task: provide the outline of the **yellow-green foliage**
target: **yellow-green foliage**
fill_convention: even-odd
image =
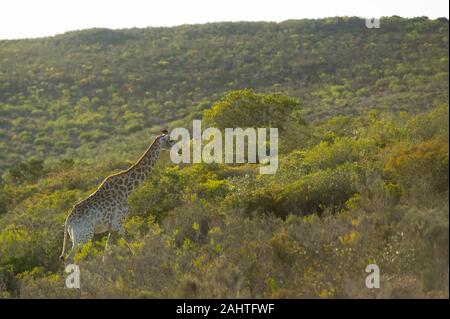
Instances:
[[[242,90],[229,93],[220,101],[215,104],[209,109],[204,112],[204,119],[208,124],[222,129],[234,127],[276,127],[282,129],[286,122],[286,118],[298,104],[295,99],[279,94],[257,94],[249,90]]]
[[[430,178],[429,182],[431,187],[430,191],[439,192],[443,192],[448,190],[449,167],[449,149],[448,138],[442,135],[439,135],[434,138],[426,141],[408,146],[402,146],[389,157],[385,165],[386,172],[392,174],[394,179],[398,181],[403,189],[406,190],[416,183],[422,182],[422,178]]]
[[[441,106],[426,113],[415,115],[375,112],[352,119],[340,117],[309,125],[310,136],[305,148],[290,150],[281,154],[279,170],[273,175],[257,175],[257,164],[229,166],[200,164],[177,166],[162,160],[145,182],[129,199],[131,213],[125,225],[135,255],[131,254],[122,240],[115,240],[111,250],[103,259],[106,237],[98,236],[78,250],[75,258],[82,271],[82,291],[72,291],[65,288],[63,267],[58,258],[62,243],[63,222],[72,205],[95,189],[106,175],[125,167],[128,163],[110,162],[93,166],[62,161],[36,180],[2,184],[1,188],[5,200],[0,220],[0,297],[127,298],[159,298],[163,297],[292,298],[448,297],[448,143],[445,122],[435,115],[445,113]],[[376,263],[383,271],[383,284],[380,290],[369,290],[364,287],[365,267],[370,263]]]
[[[281,23],[251,22],[186,25],[172,28],[116,30],[97,29],[74,32],[47,38],[0,42],[0,298],[89,298],[232,297],[293,298],[448,297],[448,113],[448,21],[443,19],[384,17],[381,29],[369,33],[359,17],[336,17],[313,20],[289,20]],[[81,268],[82,290],[65,289],[63,265],[57,256],[61,253],[64,221],[74,204],[94,191],[106,176],[130,166],[163,128],[189,127],[194,119],[203,119],[205,124],[220,127],[279,127],[279,170],[272,176],[258,175],[258,164],[232,165],[172,165],[165,153],[147,179],[129,198],[130,214],[125,224],[135,255],[131,255],[123,240],[115,240],[111,250],[102,261],[106,238],[99,235],[77,252],[76,259]],[[380,265],[383,283],[380,289],[369,290],[364,287],[366,265],[373,262]]]

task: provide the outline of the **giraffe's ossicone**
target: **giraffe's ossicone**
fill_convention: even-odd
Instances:
[[[162,134],[158,135],[146,151],[136,163],[126,170],[109,176],[103,181],[96,191],[85,199],[75,205],[65,222],[64,231],[64,238],[61,259],[64,259],[65,248],[68,235],[72,242],[72,246],[69,256],[69,260],[72,261],[77,246],[86,243],[96,234],[109,232],[107,247],[110,239],[111,232],[116,232],[125,239],[125,232],[123,224],[124,220],[128,213],[128,209],[127,200],[129,195],[136,187],[142,183],[151,170],[158,158],[162,150],[169,150],[176,143],[170,139],[170,135],[167,131],[163,131]]]

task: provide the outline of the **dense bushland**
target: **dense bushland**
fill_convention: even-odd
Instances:
[[[86,30],[43,39],[0,42],[0,298],[157,298],[166,297],[307,298],[448,297],[449,268],[448,147],[449,136],[448,77],[448,20],[385,18],[379,31],[366,29],[362,20],[354,18],[290,21],[279,23],[227,23],[138,30]],[[164,153],[148,179],[129,198],[131,213],[125,224],[135,255],[118,238],[103,260],[106,236],[99,236],[79,249],[74,259],[81,267],[81,290],[66,289],[64,267],[58,257],[62,249],[63,223],[74,204],[94,191],[105,177],[128,167],[144,151],[160,127],[190,126],[192,118],[217,127],[279,127],[279,168],[275,175],[258,175],[258,164],[225,165],[221,164],[174,165]],[[366,265],[376,263],[381,269],[381,289],[370,290],[365,287]]]
[[[41,160],[70,157],[91,160],[108,151],[124,158],[131,150],[138,151],[146,146],[136,142],[151,129],[153,133],[160,131],[161,126],[187,124],[181,120],[196,117],[231,90],[252,88],[261,92],[279,92],[299,99],[305,119],[312,120],[339,115],[353,115],[374,108],[391,111],[420,112],[448,102],[448,21],[423,17],[411,19],[392,17],[382,19],[382,29],[366,29],[364,19],[353,17],[337,17],[317,20],[292,20],[281,23],[219,23],[162,28],[118,30],[95,29],[68,33],[54,37],[12,41],[0,41],[0,171],[34,156]]]
[[[448,290],[448,107],[444,105],[418,115],[373,112],[357,117],[339,117],[309,126],[310,141],[297,141],[311,146],[281,154],[279,171],[273,175],[258,175],[254,165],[227,166],[218,164],[173,165],[165,154],[147,181],[130,198],[131,215],[125,224],[137,255],[131,255],[120,239],[102,262],[105,237],[99,237],[79,250],[75,259],[82,269],[82,290],[70,291],[64,287],[63,266],[57,258],[61,248],[64,219],[73,204],[90,193],[107,174],[126,167],[128,162],[107,162],[89,166],[82,163],[63,163],[55,169],[48,168],[41,178],[2,185],[5,197],[3,214],[0,218],[0,283],[5,297],[291,297],[447,297]],[[382,289],[374,291],[365,288],[365,266],[370,263],[377,263],[382,271]],[[341,130],[343,120],[351,130]],[[290,136],[281,134],[280,144]],[[304,130],[306,124],[300,122],[298,130]],[[236,99],[240,92],[233,92]]]

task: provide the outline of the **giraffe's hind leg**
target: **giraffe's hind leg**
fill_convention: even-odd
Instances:
[[[68,257],[67,260],[69,264],[72,264],[73,262],[75,251],[78,245],[78,243],[74,240]]]
[[[78,227],[73,227],[71,231],[71,235],[73,244],[68,259],[69,263],[73,263],[74,256],[76,252],[77,248],[88,242],[89,240],[93,238],[94,234],[94,232],[93,228],[85,228],[85,229]]]

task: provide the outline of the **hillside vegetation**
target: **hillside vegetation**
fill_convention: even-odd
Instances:
[[[288,21],[281,23],[223,23],[165,28],[118,30],[93,29],[33,40],[0,41],[0,298],[204,298],[363,298],[448,297],[449,268],[448,149],[448,20],[382,18],[380,29],[366,29],[362,19],[352,18]],[[64,220],[74,204],[94,191],[105,177],[126,168],[138,158],[162,127],[190,126],[193,118],[216,127],[279,127],[280,165],[275,175],[258,175],[258,164],[229,165],[215,164],[174,165],[164,153],[150,176],[129,199],[131,214],[125,225],[136,255],[132,255],[120,238],[102,260],[106,236],[98,236],[79,250],[74,259],[81,269],[81,290],[66,289],[63,263],[58,259],[62,246]],[[381,269],[381,289],[365,288],[366,265],[376,263]]]
[[[20,41],[0,41],[0,171],[14,164],[34,156],[40,159],[72,157],[91,159],[107,150],[124,157],[131,151],[139,152],[147,145],[135,143],[150,130],[158,133],[161,127],[173,122],[173,126],[182,125],[177,120],[198,116],[230,90],[253,88],[261,92],[279,92],[299,99],[305,118],[311,121],[338,115],[355,115],[373,108],[391,111],[421,112],[448,102],[448,21],[423,18],[407,19],[393,17],[382,19],[383,27],[379,29],[367,29],[362,18],[334,18],[315,20],[288,21],[281,23],[222,23],[164,28],[117,30],[95,29],[68,33],[54,37]]]

